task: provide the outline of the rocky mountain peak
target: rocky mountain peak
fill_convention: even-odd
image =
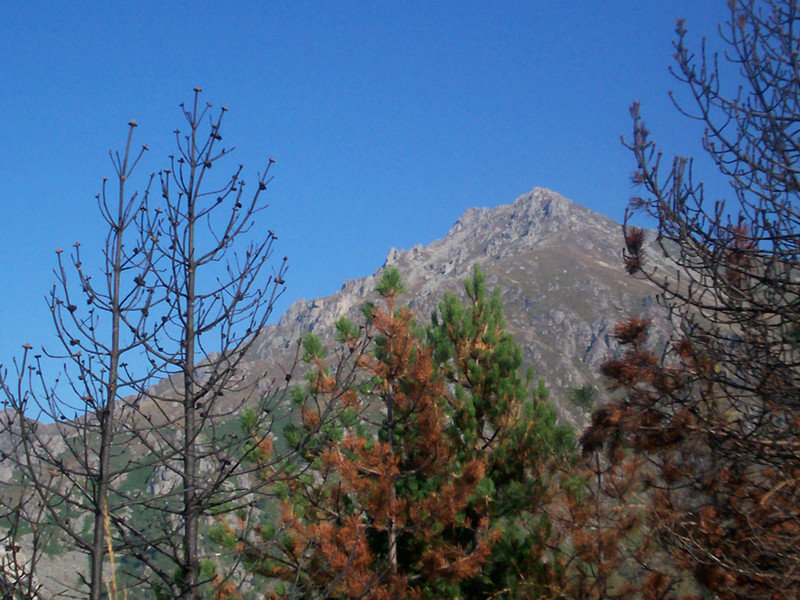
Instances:
[[[509,328],[523,348],[523,355],[549,385],[557,402],[564,399],[570,388],[588,383],[599,384],[598,367],[614,351],[613,326],[634,312],[655,313],[652,287],[625,274],[620,258],[622,242],[620,225],[547,189],[536,188],[511,203],[493,208],[471,208],[463,213],[443,238],[405,250],[391,248],[383,266],[370,276],[345,282],[340,291],[328,297],[294,303],[277,324],[260,333],[254,355],[266,363],[284,354],[302,334],[309,331],[325,337],[331,334],[335,320],[344,314],[357,321],[359,306],[374,298],[375,281],[383,267],[397,265],[407,283],[409,305],[425,320],[446,291],[462,292],[464,279],[471,275],[474,263],[481,264],[490,285],[500,287]],[[562,414],[571,420],[582,418],[573,414],[562,403]]]
[[[591,212],[558,194],[546,188],[535,188],[529,193],[518,197],[513,203],[500,206],[494,209],[482,208],[471,208],[466,210],[456,222],[449,232],[447,237],[456,235],[462,231],[480,225],[483,221],[516,220],[525,220],[535,223],[539,223],[549,221],[555,223],[563,223],[565,218],[572,212]]]
[[[410,270],[409,276],[416,276],[420,262],[428,261],[427,270],[443,270],[445,274],[455,270],[461,265],[491,258],[499,259],[547,245],[568,237],[590,253],[603,245],[607,251],[619,243],[619,225],[612,220],[577,204],[546,188],[534,188],[531,192],[518,198],[513,203],[493,208],[471,208],[464,212],[444,238],[433,242],[424,248],[419,245],[407,251],[391,248],[383,267],[393,265]],[[604,251],[603,260],[615,260],[619,253],[615,250],[613,255]]]

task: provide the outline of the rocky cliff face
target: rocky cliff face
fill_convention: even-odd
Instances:
[[[625,274],[621,259],[622,238],[620,225],[547,189],[537,188],[512,203],[492,209],[469,209],[459,218],[444,238],[406,250],[391,249],[383,266],[370,276],[346,282],[337,294],[309,301],[301,300],[290,307],[278,323],[263,331],[252,355],[257,362],[286,361],[297,337],[308,331],[326,337],[341,314],[356,319],[358,308],[366,301],[374,298],[373,287],[382,268],[391,265],[398,266],[408,285],[407,302],[426,320],[446,290],[462,292],[462,281],[470,275],[475,262],[481,265],[491,286],[500,286],[508,326],[523,349],[524,357],[546,381],[563,417],[579,425],[585,416],[574,412],[564,401],[569,389],[588,383],[600,385],[597,370],[600,364],[615,351],[612,333],[615,323],[633,313],[659,317],[654,288]]]

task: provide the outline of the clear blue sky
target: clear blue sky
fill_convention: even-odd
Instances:
[[[390,247],[406,248],[442,237],[465,208],[506,204],[537,186],[547,187],[619,221],[630,193],[631,158],[618,139],[630,131],[629,104],[638,99],[655,138],[672,151],[686,152],[701,130],[677,116],[666,95],[679,85],[668,75],[676,17],[686,17],[692,41],[705,34],[716,41],[716,26],[728,13],[725,0],[582,0],[509,2],[429,1],[321,2],[215,1],[63,2],[34,0],[0,5],[0,283],[0,362],[7,362],[24,342],[52,344],[52,329],[44,298],[52,283],[56,249],[80,240],[86,256],[100,249],[105,233],[93,199],[104,175],[113,175],[107,152],[123,146],[129,119],[137,119],[136,141],[151,147],[139,174],[163,168],[173,148],[172,130],[183,125],[178,103],[191,100],[193,86],[202,86],[205,101],[229,108],[225,138],[250,174],[263,168],[270,156],[276,159],[264,225],[279,234],[277,254],[290,256],[287,292],[279,311],[296,299],[330,295],[347,279],[371,273],[381,265]]]

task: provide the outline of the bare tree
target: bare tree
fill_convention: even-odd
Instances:
[[[108,191],[105,179],[102,192],[97,198],[101,214],[108,226],[101,280],[96,284],[83,267],[79,243],[75,244],[71,259],[79,289],[73,290],[61,249],[57,250],[56,280],[48,301],[61,350],[49,356],[63,360],[67,391],[58,388],[58,381],[46,381],[40,354],[31,356],[32,347],[26,343],[22,360],[16,366],[16,381],[29,380],[30,386],[11,389],[8,374],[3,372],[3,386],[7,401],[14,411],[16,429],[8,430],[12,437],[18,436],[20,451],[12,456],[24,474],[38,501],[49,513],[49,521],[67,536],[70,544],[90,556],[90,572],[82,575],[92,600],[98,600],[103,593],[103,570],[107,552],[109,492],[113,482],[125,473],[126,467],[111,467],[112,456],[121,452],[119,401],[120,389],[135,382],[124,368],[123,357],[137,349],[137,341],[130,333],[124,334],[122,326],[124,315],[133,312],[138,314],[149,303],[149,294],[127,278],[127,272],[147,270],[151,267],[151,255],[145,248],[126,253],[124,241],[144,222],[141,217],[144,200],[135,194],[127,198],[126,184],[147,147],[132,153],[131,146],[135,124],[132,120],[124,153],[112,154],[118,185],[115,196]],[[74,515],[89,512],[90,527]],[[53,421],[52,427],[39,427],[39,420]]]
[[[614,401],[596,411],[583,441],[586,449],[630,447],[648,457],[657,468],[647,476],[653,492],[653,524],[679,563],[691,568],[697,581],[723,598],[797,598],[800,584],[800,422],[797,417],[800,406],[800,215],[797,204],[800,187],[800,13],[797,0],[730,1],[730,21],[719,30],[727,48],[722,58],[690,51],[684,22],[678,21],[674,73],[692,95],[692,107],[679,105],[681,112],[704,125],[703,147],[730,188],[732,200],[708,203],[703,185],[694,180],[692,160],[678,156],[669,165],[649,137],[637,104],[633,105],[634,136],[629,145],[638,164],[633,179],[647,193],[632,200],[631,209],[650,216],[657,223],[657,246],[674,262],[678,277],[669,277],[646,260],[646,233],[628,224],[626,228],[626,269],[659,285],[662,299],[679,328],[662,356],[647,340],[648,322],[637,318],[619,326],[617,333],[626,353],[603,368],[619,393]],[[723,77],[738,77],[727,94]]]
[[[36,489],[27,478],[25,472],[6,468],[3,474],[4,491],[0,504],[0,597],[4,600],[38,600],[43,597],[41,583],[36,576],[38,565],[42,559],[45,548],[50,541],[52,532],[46,527],[48,511],[42,503]],[[13,410],[3,410],[0,414],[0,433],[2,440],[0,447],[0,460],[8,465],[16,462],[7,458],[18,456],[21,451],[18,416]]]
[[[272,231],[258,232],[257,241],[236,250],[236,242],[255,227],[255,218],[266,206],[264,199],[272,158],[256,180],[253,192],[247,196],[241,165],[229,176],[215,180],[210,170],[232,151],[220,146],[224,108],[214,117],[210,117],[210,105],[200,105],[200,88],[196,88],[192,106],[182,106],[188,129],[185,135],[176,131],[178,153],[170,157],[170,167],[158,173],[162,205],[149,207],[147,225],[142,231],[153,244],[153,269],[141,282],[153,295],[153,307],[159,311],[159,323],[148,331],[130,322],[137,331],[137,340],[157,374],[167,379],[168,385],[140,390],[141,400],[148,400],[157,411],[145,416],[146,428],[136,435],[157,466],[174,475],[174,484],[156,497],[139,499],[145,510],[176,517],[169,522],[162,520],[158,529],[126,531],[126,536],[145,545],[139,558],[154,550],[179,568],[178,577],[159,571],[177,597],[195,599],[202,584],[199,528],[204,517],[249,501],[250,488],[237,486],[236,477],[247,472],[240,438],[225,430],[244,403],[275,401],[264,391],[260,373],[250,373],[243,361],[258,332],[265,326],[284,281],[286,258],[273,273],[265,273],[275,237]],[[151,427],[160,419],[161,427]]]
[[[176,131],[178,148],[168,168],[147,178],[141,192],[128,192],[131,175],[145,150],[131,151],[135,122],[131,122],[125,152],[112,154],[118,187],[112,196],[105,183],[97,203],[109,229],[98,280],[84,264],[77,242],[68,267],[59,249],[56,282],[48,300],[62,351],[45,353],[64,362],[63,374],[52,381],[45,371],[47,357],[33,354],[29,345],[11,373],[2,372],[2,389],[14,415],[19,451],[10,456],[28,479],[51,524],[65,536],[65,544],[90,556],[90,572],[80,574],[83,583],[65,593],[95,599],[118,585],[117,570],[130,582],[145,583],[174,598],[198,598],[204,585],[225,579],[211,568],[201,576],[200,526],[208,517],[254,503],[244,440],[232,424],[244,403],[278,404],[262,377],[242,360],[266,322],[285,281],[286,258],[268,274],[275,234],[256,229],[256,217],[267,206],[264,199],[272,158],[257,178],[252,195],[246,196],[241,164],[229,175],[215,180],[210,170],[233,150],[221,147],[223,109],[212,118],[210,105],[200,105],[200,89],[196,87],[192,106],[181,106],[189,128],[185,136]],[[251,424],[263,436],[269,435],[271,421]],[[265,420],[272,419],[270,409],[255,412]],[[242,247],[241,238],[250,236],[257,240]],[[154,202],[149,191],[155,187],[161,196]]]

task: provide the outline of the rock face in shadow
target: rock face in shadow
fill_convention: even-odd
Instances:
[[[340,291],[328,297],[293,303],[277,324],[265,329],[254,347],[254,360],[285,363],[297,337],[311,331],[325,338],[341,314],[357,319],[357,310],[366,301],[374,298],[373,289],[383,267],[398,266],[408,286],[407,300],[424,322],[447,290],[463,294],[463,280],[471,274],[474,263],[482,266],[490,287],[500,286],[506,319],[529,364],[546,381],[563,417],[580,426],[584,416],[564,402],[570,389],[589,383],[603,388],[597,373],[599,365],[616,351],[612,331],[617,322],[633,314],[642,314],[662,322],[654,328],[664,330],[666,322],[655,301],[655,288],[626,274],[622,266],[621,251],[623,243],[620,225],[549,190],[537,188],[512,203],[492,209],[470,208],[459,218],[444,238],[406,250],[391,249],[383,266],[370,276],[345,282]]]

